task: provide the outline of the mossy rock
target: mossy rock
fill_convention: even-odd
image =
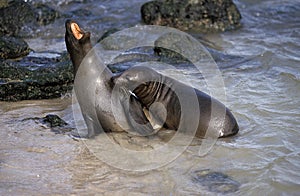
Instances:
[[[141,8],[141,13],[143,21],[147,24],[154,25],[158,25],[174,27],[183,30],[189,30],[201,32],[222,31],[237,28],[240,24],[241,15],[236,6],[231,0],[209,0],[211,1],[203,0],[158,0],[145,3]]]
[[[32,57],[28,56],[20,60],[4,60],[0,61],[0,101],[14,101],[36,99],[44,99],[55,98],[60,97],[72,89],[73,79],[73,67],[69,58],[67,54],[63,54],[60,58],[44,58]]]
[[[4,36],[0,37],[0,58],[5,59],[12,59],[22,57],[28,55],[31,50],[28,45],[23,39],[12,37],[7,36]]]
[[[19,0],[13,1],[5,1],[0,4],[0,35],[18,36],[21,34],[20,31],[29,31],[24,34],[30,34],[31,30],[36,28],[40,25],[46,25],[51,23],[55,21],[60,15],[56,10],[46,5],[42,4],[33,4]],[[26,26],[26,28],[23,27]]]

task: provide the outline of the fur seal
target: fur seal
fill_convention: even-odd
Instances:
[[[66,46],[71,58],[74,69],[74,74],[79,76],[81,80],[75,84],[75,91],[83,116],[88,128],[88,133],[78,135],[81,137],[91,137],[103,131],[128,131],[133,130],[138,132],[138,134],[146,135],[154,133],[162,128],[172,129],[177,130],[181,119],[187,119],[197,123],[196,136],[203,137],[210,126],[208,125],[214,124],[213,131],[218,131],[220,137],[224,137],[236,134],[239,129],[236,121],[231,112],[221,103],[202,92],[173,79],[162,75],[150,68],[146,67],[134,67],[116,76],[106,67],[100,68],[99,62],[94,57],[90,37],[90,33],[83,31],[75,21],[67,20],[65,24],[66,31],[65,36]],[[120,113],[124,123],[121,125],[115,118],[112,106],[112,99],[117,97],[112,97],[113,90],[117,85],[122,86],[122,92],[129,95],[128,105],[124,107],[126,112]],[[182,115],[180,101],[177,92],[186,96],[195,94],[200,107],[201,117],[196,119],[192,112],[187,115]],[[212,103],[216,105],[218,111],[224,111],[224,118],[215,113],[211,113],[211,107]],[[88,68],[83,66],[82,70],[80,66],[84,59],[88,59],[91,64]],[[166,110],[161,110],[159,106],[151,109],[151,104],[157,102],[163,105]],[[147,83],[143,84],[139,83],[145,79],[149,79]],[[127,111],[129,111],[133,119],[128,117]],[[137,87],[134,90],[129,88],[133,85]],[[164,84],[169,84],[173,89]],[[159,124],[158,129],[155,124]]]
[[[132,92],[132,96],[136,97],[145,111],[150,111],[150,108],[153,103],[160,103],[160,106],[150,112],[157,114],[151,119],[157,122],[164,122],[162,126],[168,129],[177,130],[179,126],[179,122],[186,119],[194,119],[198,125],[196,132],[196,136],[202,138],[205,136],[207,130],[219,133],[218,137],[225,137],[233,135],[239,131],[239,127],[235,118],[228,108],[220,102],[203,92],[169,77],[163,75],[148,67],[142,66],[135,66],[117,76],[113,77],[114,83],[123,88],[125,88],[130,92]],[[186,96],[188,101],[192,100],[188,97],[196,96],[200,112],[199,120],[195,114],[193,106],[184,112],[182,110],[181,102],[179,98],[180,94],[184,94],[185,98]],[[165,108],[166,116],[160,115],[161,107]],[[212,114],[212,107],[214,107],[214,111]]]

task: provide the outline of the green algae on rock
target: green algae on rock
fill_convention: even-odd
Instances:
[[[19,38],[12,37],[8,36],[3,36],[1,37],[0,38],[0,58],[5,59],[12,59],[22,57],[28,55],[31,50],[28,45],[23,39]]]
[[[44,99],[55,98],[60,97],[67,92],[72,89],[73,77],[73,68],[67,54],[64,54],[57,58],[50,58],[32,57],[28,56],[20,60],[0,60],[0,101],[14,101],[36,99]]]
[[[239,26],[240,22],[241,16],[235,4],[230,0],[212,0],[208,1],[204,0],[157,0],[155,1],[151,1],[144,4],[141,9],[141,13],[143,21],[147,24],[156,25],[168,26],[177,28],[183,30],[190,30],[202,32],[219,31],[223,31],[233,29]]]
[[[55,19],[59,17],[59,13],[55,10],[47,5],[41,4],[33,4],[25,2],[21,0],[17,0],[15,1],[6,1],[0,4],[0,35],[18,36],[24,32],[20,32],[24,30],[26,34],[30,34],[31,30],[36,28],[40,25],[47,25],[55,21]]]

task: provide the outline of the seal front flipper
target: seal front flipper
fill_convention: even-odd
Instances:
[[[145,110],[147,110],[138,99],[138,98],[133,95],[130,95],[129,100],[128,108],[126,108],[126,104],[123,104],[124,110],[130,112],[126,114],[126,111],[125,114],[130,130],[128,130],[129,133],[136,134],[143,136],[148,136],[156,133],[156,131],[152,126],[147,115],[145,114]]]
[[[72,137],[79,138],[90,138],[96,135],[97,131],[98,129],[99,131],[99,127],[96,126],[97,123],[88,115],[87,114],[83,114],[83,117],[87,127],[88,131],[79,129],[78,128],[75,130],[71,132]]]
[[[136,135],[136,134],[144,136],[155,134],[157,131],[155,127],[153,127],[153,123],[148,110],[140,101],[138,97],[122,84],[118,83],[118,78],[122,77],[122,73],[113,75],[111,78],[109,84],[112,89],[119,89],[114,92],[117,92],[116,96],[113,97],[113,103],[114,107],[119,109],[117,109],[119,116],[122,116],[120,122],[122,127],[129,133]]]
[[[148,119],[152,126],[154,130],[158,131],[162,129],[163,128],[168,128],[166,124],[167,115],[167,111],[163,104],[160,103],[160,102],[156,102],[152,104],[149,109],[145,108],[143,110]]]

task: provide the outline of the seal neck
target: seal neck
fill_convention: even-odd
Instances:
[[[77,71],[85,56],[91,51],[92,47],[92,45],[90,39],[90,34],[89,32],[85,34],[83,38],[81,38],[78,42],[80,46],[81,47],[75,48],[76,49],[69,51],[72,62],[74,70],[74,74],[76,75]]]

